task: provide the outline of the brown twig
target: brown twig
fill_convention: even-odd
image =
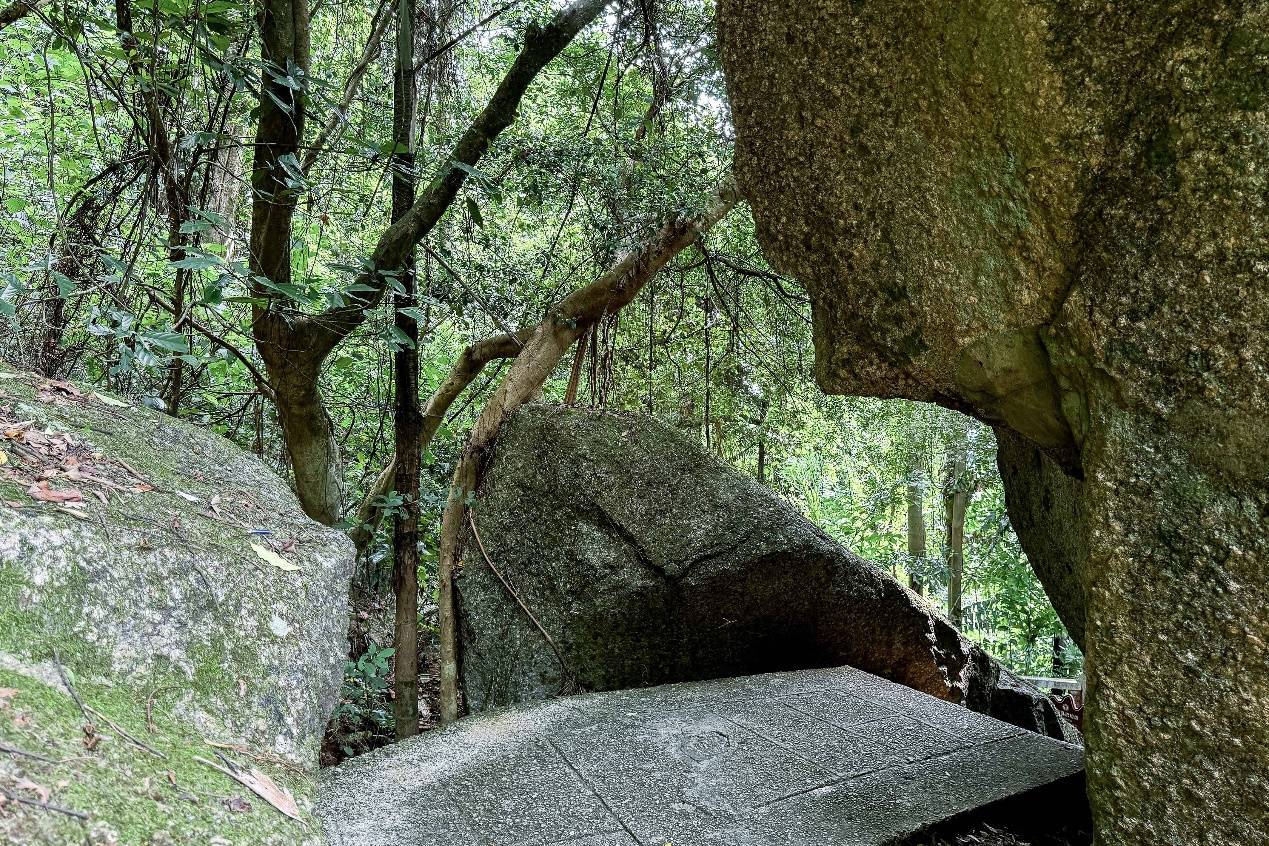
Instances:
[[[74,702],[77,706],[86,723],[91,723],[92,721],[87,708],[75,689],[68,676],[61,662],[57,649],[53,647],[53,657],[56,670],[63,685]]]
[[[42,809],[62,814],[86,821],[90,819],[89,815],[84,812],[67,808],[49,803],[26,798],[13,794],[6,790],[0,790],[0,794],[4,795],[6,799]]]
[[[468,510],[467,514],[470,527],[477,545],[487,565],[503,585],[510,595],[533,623],[549,644],[567,678],[571,680],[573,676],[564,659],[555,641],[520,597],[508,581],[493,563],[484,546],[475,524],[473,511]]]
[[[158,750],[134,736],[121,727],[104,714],[91,706],[86,706],[88,710],[99,718],[104,722],[112,729],[126,740],[132,743],[142,749],[160,758],[167,758],[166,754]]]
[[[57,764],[61,763],[60,761],[11,746],[0,741],[0,752],[18,755],[33,759],[44,763]]]

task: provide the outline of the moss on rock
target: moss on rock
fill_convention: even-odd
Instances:
[[[246,789],[192,757],[215,758],[208,740],[235,745],[229,756],[290,784],[302,805],[308,801],[321,735],[338,692],[346,650],[347,590],[354,552],[344,535],[308,520],[285,483],[261,463],[215,434],[83,388],[64,387],[0,367],[0,449],[7,453],[0,499],[0,663],[7,670],[1,686],[18,690],[0,716],[0,741],[60,761],[55,765],[17,754],[0,755],[9,774],[0,785],[14,793],[23,776],[52,790],[52,802],[81,810],[92,818],[87,828],[75,818],[25,805],[9,819],[14,831],[42,832],[19,842],[80,843],[95,824],[103,841],[130,844],[216,842],[263,844],[317,842],[317,828],[304,829],[259,800],[247,796],[252,811],[231,810],[220,799],[247,794]],[[83,719],[54,671],[55,660],[71,674],[82,700],[105,716],[95,726],[105,739],[92,751],[83,747]],[[39,501],[27,488],[44,476],[54,490],[79,490],[83,500],[65,505]],[[165,754],[161,759],[122,738],[110,721]],[[256,548],[276,553],[293,571],[266,560]]]

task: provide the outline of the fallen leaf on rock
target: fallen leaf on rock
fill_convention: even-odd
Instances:
[[[297,820],[301,820],[299,809],[290,793],[275,783],[266,775],[253,767],[247,774],[239,773],[239,780],[256,794],[287,816]]]
[[[0,688],[0,705],[7,704],[7,701],[18,695],[19,690],[14,688]]]
[[[289,792],[275,783],[271,778],[257,769],[245,770],[222,755],[221,759],[233,769],[223,767],[207,759],[195,756],[194,760],[211,767],[240,783],[285,815],[303,823],[297,804]]]
[[[251,542],[251,546],[259,558],[276,567],[284,571],[299,571],[301,567],[289,561],[271,549],[261,544]]]
[[[74,488],[61,490],[50,488],[48,481],[41,481],[32,485],[27,491],[28,495],[37,500],[45,502],[61,503],[74,502],[83,502],[84,498],[82,492]]]
[[[21,790],[25,790],[33,792],[38,796],[40,801],[47,804],[51,796],[51,792],[46,788],[32,781],[28,778],[23,777],[17,781],[16,787]]]
[[[108,396],[98,392],[94,392],[93,396],[101,402],[109,406],[124,408],[128,405],[126,402]]]
[[[66,398],[82,402],[85,398],[85,394],[69,382],[58,380],[47,379],[40,385],[37,396],[40,402],[47,404],[61,402]]]

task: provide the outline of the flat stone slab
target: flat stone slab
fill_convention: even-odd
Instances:
[[[1082,749],[1010,725],[849,667],[765,675],[579,696],[472,717],[445,729],[363,756],[326,771],[316,809],[334,846],[782,846],[886,844],[955,816],[1078,773],[1083,767]]]

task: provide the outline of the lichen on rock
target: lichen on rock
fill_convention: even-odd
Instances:
[[[1062,617],[1085,641],[1088,677],[1089,790],[1101,844],[1246,843],[1264,837],[1269,776],[1269,617],[1269,426],[1269,72],[1269,6],[1262,2],[1058,2],[1054,0],[858,3],[841,0],[722,0],[718,6],[721,51],[737,128],[736,172],[769,261],[807,286],[813,301],[819,382],[829,391],[930,401],[973,414],[1015,437],[1003,459],[1007,495],[1023,542]]]
[[[74,756],[84,721],[60,677],[59,666],[88,707],[104,740],[81,761],[84,776],[15,754],[5,765],[66,782],[66,802],[74,800],[93,821],[115,829],[122,843],[145,843],[165,830],[179,843],[203,831],[243,843],[293,843],[313,836],[257,799],[251,813],[216,810],[217,796],[246,790],[192,757],[215,758],[214,742],[232,746],[227,754],[245,765],[258,765],[292,785],[301,804],[307,801],[321,736],[337,695],[346,654],[347,589],[354,554],[344,535],[308,520],[282,478],[220,436],[99,393],[0,368],[0,449],[6,456],[0,478],[0,648],[8,685],[17,691],[0,717],[0,737],[9,745],[59,760]],[[109,792],[139,788],[151,810],[123,808]],[[112,724],[166,754],[163,760],[127,740]],[[84,840],[77,820],[61,819],[80,832],[69,843]],[[270,552],[289,568],[279,567],[261,552]]]

